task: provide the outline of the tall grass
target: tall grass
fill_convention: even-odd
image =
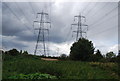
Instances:
[[[28,56],[30,57],[26,56],[17,56],[15,57],[10,57],[10,59],[8,60],[3,61],[3,79],[7,79],[8,77],[17,75],[22,73],[23,74],[41,73],[45,73],[56,76],[57,78],[68,79],[118,79],[118,77],[116,73],[111,70],[113,68],[115,67],[110,67],[112,68],[108,70],[106,69],[104,69],[100,67],[93,67],[90,63],[86,62],[74,61],[48,61],[40,60],[40,58],[38,57]],[[114,75],[111,74],[114,73]]]

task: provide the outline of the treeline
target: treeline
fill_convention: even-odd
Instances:
[[[14,48],[8,51],[2,51],[2,54],[5,54],[13,56],[22,55],[20,54],[24,55],[28,55],[28,52],[26,51],[21,51],[23,50],[18,51],[18,50]]]
[[[106,55],[103,55],[99,49],[96,51],[95,52],[95,47],[93,45],[92,41],[88,41],[90,40],[84,38],[80,38],[77,42],[73,43],[73,46],[72,44],[70,51],[71,49],[70,53],[70,57],[69,55],[70,60],[85,61],[100,62],[119,62],[120,60],[120,52],[119,50],[119,54],[117,55],[111,51],[111,52],[106,53]]]
[[[99,50],[95,51],[95,47],[93,45],[92,41],[88,41],[90,40],[84,38],[80,38],[77,42],[73,43],[73,44],[70,49],[70,53],[68,57],[66,54],[62,54],[58,57],[50,56],[43,56],[45,55],[39,56],[35,56],[37,57],[48,58],[52,58],[62,60],[67,60],[80,61],[95,62],[120,62],[120,49],[119,52],[117,55],[113,52],[112,51],[105,54],[105,55],[101,53],[102,52],[98,49]],[[27,51],[21,51],[23,50],[18,51],[17,49],[12,49],[8,51],[3,52],[5,51],[3,51],[1,52],[5,55],[15,56],[20,55],[30,56],[34,56],[30,54],[29,55]]]
[[[22,58],[23,57],[27,57],[27,58],[31,57],[30,53],[29,55],[27,51],[21,51],[23,50],[18,51],[17,49],[13,48],[13,49],[6,51],[0,50],[2,54],[2,60],[4,61],[16,59],[18,57]]]
[[[31,57],[39,59],[42,58],[49,58],[62,60],[66,60],[67,56],[64,54],[63,54],[58,57],[53,56],[49,56],[39,55],[41,56],[30,54],[26,51],[20,50],[19,52],[17,49],[13,48],[13,49],[6,51],[0,50],[2,54],[3,60],[7,60],[17,57],[21,56],[20,57],[22,56],[27,57]]]

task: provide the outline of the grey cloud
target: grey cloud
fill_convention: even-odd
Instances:
[[[2,41],[3,49],[4,47],[8,49],[12,48],[16,48],[21,49],[25,47],[26,47],[28,46],[21,43],[23,42],[16,42],[11,40],[7,41],[9,40],[4,40]],[[13,38],[13,40],[14,40],[14,39]]]
[[[50,3],[44,3],[46,2],[40,3],[34,3],[36,2],[30,3],[24,3],[20,2],[16,4],[16,3],[12,2],[14,3],[6,3],[21,20],[25,22],[25,23],[31,30],[31,31],[23,25],[23,23],[16,18],[4,4],[3,5],[2,10],[3,8],[2,19],[2,26],[3,36],[16,36],[17,38],[13,40],[20,41],[36,42],[37,36],[36,36],[32,33],[34,33],[32,26],[32,24],[35,19],[36,14],[35,13],[39,12],[43,9],[45,9],[45,6],[43,5],[47,4],[48,7],[47,7],[46,11],[48,10],[49,13],[51,18],[52,27],[50,30],[50,42],[57,43],[61,43],[65,41],[67,42],[73,40],[71,41],[75,40],[71,37],[72,35],[72,30],[70,30],[71,26],[72,23],[74,23],[74,15],[78,15],[80,11],[84,10],[86,5],[84,5],[89,3],[72,3],[71,2],[61,3],[59,5],[56,3],[55,2],[51,4],[51,14],[50,12],[50,8],[48,5]],[[90,3],[88,4],[92,6],[88,6],[84,12],[85,13],[81,13],[86,16],[87,20],[86,24],[90,25],[93,23],[94,23],[97,25],[91,26],[89,27],[88,36],[91,40],[96,40],[105,41],[107,40],[111,42],[116,42],[117,37],[116,36],[116,28],[115,30],[111,30],[107,32],[102,32],[103,34],[91,37],[89,37],[89,35],[98,33],[104,30],[117,24],[116,17],[113,19],[108,19],[111,17],[117,12],[113,10],[112,14],[109,15],[103,19],[99,20],[101,21],[96,21],[117,5],[114,3],[107,4],[108,6],[104,7],[106,8],[100,9],[100,8],[104,6],[106,3],[100,3],[98,2],[94,9],[92,8],[95,3]],[[18,45],[13,43],[13,45],[17,46],[21,47],[23,47]],[[73,29],[76,30],[75,26]],[[92,11],[88,13],[87,13],[88,11]],[[12,45],[12,44],[10,45],[11,47]],[[96,14],[93,13],[95,12]],[[24,48],[24,43],[23,46]],[[31,7],[30,5],[31,3]],[[99,23],[97,24],[95,23]],[[81,6],[82,5],[84,6]],[[34,11],[36,12],[33,12]],[[70,31],[70,34],[69,32]],[[75,37],[75,34],[74,35]]]

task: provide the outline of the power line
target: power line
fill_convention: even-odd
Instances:
[[[28,3],[31,8],[33,12],[34,16],[34,18],[36,13],[31,3],[30,1],[29,3]],[[34,34],[37,35],[35,32],[34,27],[34,21],[33,23],[32,27],[33,25]]]
[[[19,6],[16,1],[15,3],[17,7],[24,16],[29,23],[30,24],[31,24],[32,27],[31,21],[30,23],[29,21],[29,20],[26,16],[23,11]]]
[[[71,30],[73,28],[69,28],[68,34],[67,32],[65,39],[64,37],[64,42],[67,41],[69,36],[70,36]],[[71,25],[71,27],[72,27],[72,26]]]
[[[112,17],[109,17],[107,20],[104,20],[104,21],[108,21],[108,20],[111,21],[113,17],[119,16],[120,14],[117,15],[113,15]],[[106,23],[102,21],[102,22],[98,23],[98,25],[100,26],[100,25],[103,25],[103,23]],[[94,27],[92,27],[92,30],[93,28],[98,28],[94,26]],[[101,23],[102,23],[102,24]]]
[[[102,7],[98,10],[104,9],[106,6],[110,5],[106,2],[106,4]],[[92,16],[95,16],[97,12],[98,14],[99,11],[97,11],[95,12],[94,13]],[[109,3],[110,3],[110,2],[109,1]],[[89,14],[88,13],[88,15],[89,15]],[[108,5],[107,5],[107,4],[108,4]]]
[[[100,18],[90,25],[90,27],[96,25],[94,24],[98,23],[99,22],[110,14],[112,13],[110,12],[112,12],[118,8],[118,6],[114,8],[110,11],[104,15]],[[96,22],[96,23],[95,23],[95,22]]]
[[[48,10],[50,10],[49,15],[50,13],[50,19],[49,17],[50,21],[51,22],[52,22],[51,15],[52,17],[51,13],[52,15],[52,6],[50,1],[49,7],[50,5],[50,9]],[[50,23],[50,27],[51,29],[51,25]]]
[[[14,12],[6,3],[3,3],[10,11],[22,24],[23,25],[32,33],[35,34],[33,32],[26,24],[21,21],[21,20]]]
[[[26,28],[32,32],[30,28],[24,23],[22,22],[20,18],[13,12],[15,11],[12,11],[12,10],[7,4],[3,2],[3,3],[11,12],[21,23],[23,23],[23,24]]]
[[[88,7],[90,4],[89,2],[86,6],[81,12],[84,13],[84,12]]]
[[[32,10],[34,15],[36,14],[36,13],[30,1],[29,4]]]
[[[118,16],[120,15],[120,14],[116,15],[115,15],[111,17],[110,17],[105,21],[110,20],[108,21],[112,20],[113,17]],[[100,32],[99,33],[100,33],[113,29],[115,27],[110,27],[112,28],[109,28]],[[98,35],[98,33],[95,34],[91,35],[93,36],[94,35]],[[103,24],[100,24],[104,22],[102,22],[98,24],[100,25],[99,26]],[[92,26],[92,28],[93,28],[93,27]]]
[[[108,32],[108,30],[110,30],[116,27],[111,27],[107,29],[96,33],[89,35],[88,36],[88,37],[98,35],[102,34],[104,32]]]
[[[87,12],[88,13],[84,15],[86,15],[90,14],[90,12],[94,9],[97,4],[97,1],[94,6]]]

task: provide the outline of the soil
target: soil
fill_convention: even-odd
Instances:
[[[46,58],[41,58],[42,60],[53,61],[58,61],[58,59]]]

